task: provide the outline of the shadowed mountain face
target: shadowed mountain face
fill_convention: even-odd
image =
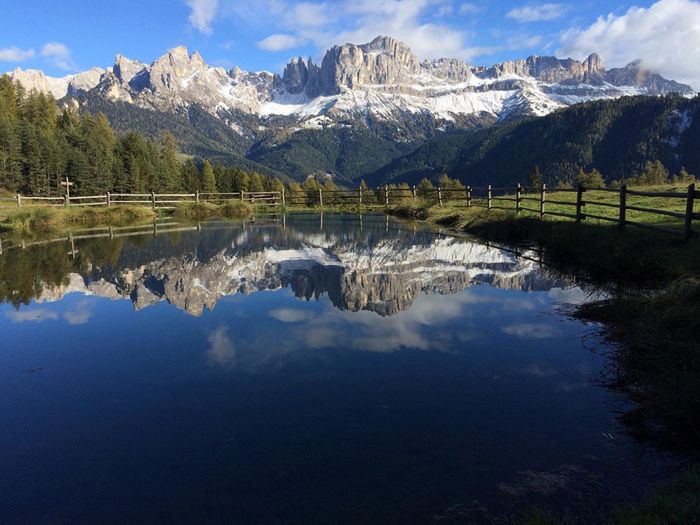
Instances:
[[[137,310],[165,301],[195,316],[200,316],[227,296],[290,288],[298,298],[309,300],[327,296],[337,309],[353,311],[367,310],[388,317],[408,309],[421,294],[453,294],[475,285],[489,284],[495,287],[528,291],[567,287],[566,282],[548,277],[534,261],[469,240],[439,236],[429,232],[416,232],[377,216],[333,218],[314,216],[290,216],[281,224],[270,226],[236,226],[207,223],[198,231],[172,236],[166,233],[143,240],[144,245],[126,244],[114,239],[106,249],[96,250],[89,240],[80,245],[75,261],[60,281],[34,282],[38,302],[58,301],[71,292],[131,301]],[[9,271],[3,276],[8,282],[4,288],[11,289],[13,272]],[[352,223],[355,229],[342,230],[339,220]],[[8,253],[7,258],[17,254],[32,255],[29,251]],[[10,271],[13,264],[8,260],[6,266]]]

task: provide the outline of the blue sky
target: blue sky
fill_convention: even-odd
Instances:
[[[608,65],[621,65],[638,57],[663,74],[700,86],[700,0],[619,1],[585,0],[535,2],[519,0],[492,1],[430,0],[111,0],[74,1],[5,0],[0,28],[0,71],[22,68],[40,68],[55,76],[93,67],[112,65],[116,52],[149,63],[169,49],[182,44],[201,53],[210,64],[254,70],[280,71],[292,55],[319,57],[332,44],[346,42],[362,43],[379,34],[388,34],[406,41],[421,58],[455,57],[483,65],[532,54],[582,57],[593,51],[600,53]]]

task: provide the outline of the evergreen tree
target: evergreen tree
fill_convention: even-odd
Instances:
[[[217,193],[216,181],[213,168],[211,164],[208,160],[205,160],[202,167],[201,174],[201,189],[203,193]]]
[[[193,193],[201,190],[201,183],[197,167],[192,159],[188,159],[182,166],[182,178],[185,189],[188,192]]]
[[[534,165],[530,171],[528,175],[528,186],[531,188],[541,188],[544,182],[544,180],[538,165]]]
[[[262,179],[260,174],[256,172],[250,174],[248,191],[255,192],[260,192],[264,191]]]
[[[183,190],[182,172],[178,156],[178,147],[174,136],[171,132],[167,131],[162,136],[160,147],[160,164],[159,191],[164,192],[171,192]]]

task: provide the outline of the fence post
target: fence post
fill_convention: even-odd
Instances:
[[[491,209],[492,207],[492,186],[490,185],[488,185],[487,190],[487,209]]]
[[[438,186],[437,190],[439,206],[442,207],[443,205],[442,192],[441,187]]]
[[[584,218],[582,211],[583,205],[584,205],[583,201],[583,197],[585,190],[584,185],[579,184],[577,189],[576,212],[576,222],[581,222]]]
[[[412,187],[412,196],[414,200],[417,198],[416,186],[414,184]]]
[[[15,195],[17,196],[16,197],[17,207],[21,207],[22,205],[22,198],[20,194],[19,193]]]
[[[626,217],[627,195],[627,185],[623,184],[620,189],[619,206],[619,226],[624,227],[626,223]]]
[[[540,210],[540,218],[543,219],[545,214],[546,191],[546,184],[542,184],[541,189]]]
[[[111,207],[111,192],[107,192],[106,195],[106,204],[108,208]]]
[[[285,189],[283,187],[281,194],[282,202],[282,206],[285,207],[286,207]]]
[[[389,192],[388,185],[386,185],[385,188],[385,205],[388,206],[389,204]]]
[[[471,207],[472,202],[471,193],[471,186],[467,186],[466,191],[466,199],[467,207]]]
[[[688,186],[688,190],[686,207],[686,211],[684,229],[684,234],[686,239],[690,239],[693,235],[692,225],[692,221],[694,213],[695,189],[695,184],[693,183]]]
[[[323,206],[323,202],[322,189],[323,188],[319,187],[319,204],[322,208]]]
[[[362,205],[362,186],[360,186],[359,189],[359,205]]]
[[[68,208],[70,205],[70,198],[68,195],[64,195],[64,207]]]
[[[199,190],[196,190],[195,193],[195,203],[199,203],[200,199]]]
[[[522,188],[521,182],[517,184],[516,195],[516,213],[520,213],[521,209]]]
[[[155,210],[156,208],[156,198],[155,193],[153,190],[151,193],[151,197],[152,209]]]

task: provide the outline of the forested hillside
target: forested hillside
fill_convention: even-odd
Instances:
[[[159,192],[184,191],[226,192],[243,190],[260,191],[281,188],[281,180],[256,172],[219,164],[213,165],[207,160],[195,163],[192,159],[184,161],[174,135],[169,131],[163,131],[156,140],[134,132],[115,133],[104,114],[80,113],[66,109],[59,110],[53,96],[34,92],[26,93],[18,83],[13,83],[7,75],[0,78],[0,188],[32,195],[55,195],[64,193],[59,182],[68,176],[74,184],[74,192],[79,195],[100,194],[108,191],[140,193],[154,190]]]
[[[435,180],[442,172],[469,184],[509,184],[525,180],[533,166],[538,165],[546,183],[572,182],[581,169],[588,171],[598,169],[607,182],[633,177],[641,173],[647,163],[659,160],[674,174],[684,167],[691,173],[700,173],[700,96],[692,99],[672,95],[664,97],[632,97],[581,104],[544,116],[471,132],[463,132],[435,138],[411,153],[396,160],[367,177],[367,182],[371,185],[402,181],[414,183],[425,177]]]

